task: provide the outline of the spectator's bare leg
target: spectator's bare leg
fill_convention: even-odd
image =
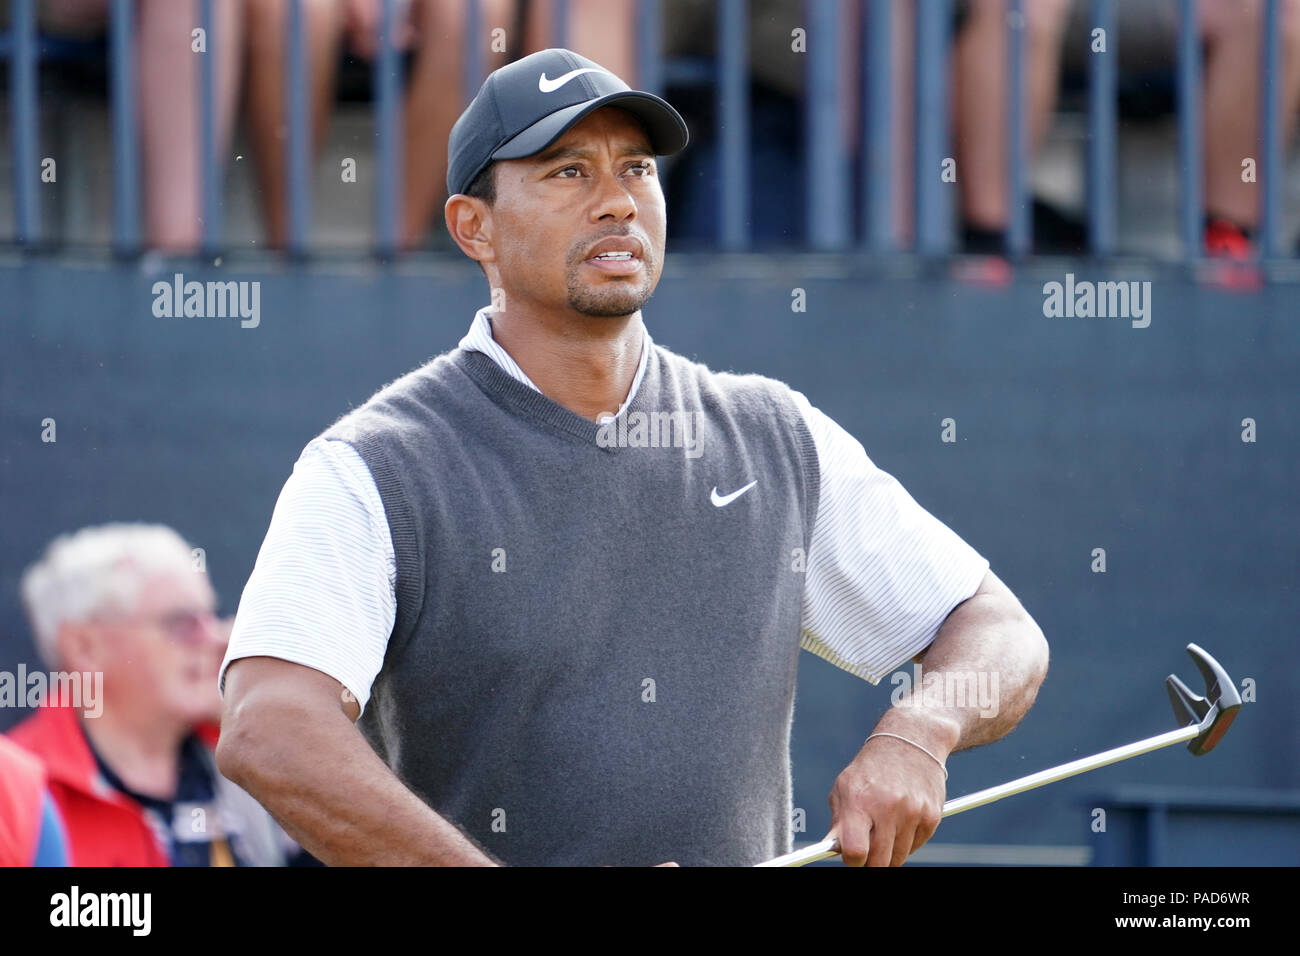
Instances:
[[[570,0],[568,11],[568,40],[561,45],[605,67],[633,87],[637,85],[636,45],[635,40],[636,18],[635,0]],[[531,53],[557,45],[553,35],[553,6],[550,0],[538,0],[528,4],[525,44],[527,52]]]
[[[955,149],[963,217],[970,226],[990,230],[1006,230],[1009,219],[1006,167],[1006,85],[1008,78],[1007,7],[1005,0],[973,0],[968,24],[956,40],[954,49],[952,94]],[[1035,155],[1050,125],[1058,88],[1062,37],[1069,15],[1070,0],[1032,0],[1024,4],[1025,30],[1026,121],[1028,125],[1030,156]]]
[[[284,77],[288,48],[288,6],[285,0],[255,0],[248,5],[248,122],[255,153],[261,203],[271,246],[284,246],[288,233],[286,160],[288,139]],[[335,75],[343,25],[342,7],[337,0],[303,0],[302,9],[307,38],[306,51],[309,58],[308,93],[311,98],[311,132],[313,157],[324,137],[333,105]]]
[[[638,86],[638,65],[636,61],[636,0],[571,0],[569,11],[569,49],[604,66],[633,87]]]
[[[1239,227],[1254,229],[1260,219],[1258,169],[1256,182],[1243,182],[1243,159],[1261,160],[1259,124],[1262,58],[1262,2],[1258,0],[1206,0],[1202,5],[1202,26],[1206,43],[1204,90],[1205,204],[1207,214],[1226,218]],[[1283,142],[1288,143],[1300,102],[1300,4],[1289,0],[1283,4],[1283,43],[1282,106]]]
[[[462,90],[464,13],[462,5],[441,0],[417,0],[412,13],[416,19],[418,48],[405,115],[407,144],[405,161],[404,236],[408,246],[419,244],[446,198],[447,139],[453,124],[464,108],[466,97]],[[569,8],[570,38],[566,47],[605,66],[630,84],[635,86],[635,7],[632,0],[571,0]],[[512,30],[515,17],[514,0],[487,0],[482,4],[484,35],[474,40],[483,46],[486,73],[505,64],[505,53],[491,51],[492,29]],[[525,54],[552,47],[551,4],[544,0],[528,4],[523,45]]]
[[[192,32],[199,24],[196,0],[141,0],[138,9],[138,63],[146,227],[150,246],[172,252],[186,252],[196,249],[202,236],[199,87],[199,56],[218,56],[216,102],[218,125],[218,156],[226,156],[238,90],[243,4],[237,0],[219,0],[215,5],[217,36],[206,54],[192,51]]]
[[[481,3],[482,36],[466,37],[464,3],[444,0],[417,0],[412,10],[417,45],[405,109],[405,139],[403,211],[403,237],[407,247],[419,245],[445,202],[449,136],[452,127],[475,90],[465,92],[463,78],[465,44],[474,43],[482,50],[484,75],[504,65],[511,39],[507,32],[513,29],[515,0],[487,0]],[[493,30],[507,31],[494,37]]]
[[[914,238],[915,156],[915,5],[913,0],[900,0],[893,5],[891,22],[892,66],[891,86],[892,100],[892,148],[895,238],[900,248],[909,248]]]

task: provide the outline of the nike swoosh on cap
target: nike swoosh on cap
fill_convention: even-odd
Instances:
[[[711,496],[711,501],[713,505],[720,508],[730,503],[738,498],[756,485],[756,480],[732,493],[725,496],[720,496],[716,486],[712,489]]]
[[[607,72],[596,68],[579,68],[562,75],[553,80],[547,78],[544,71],[540,73],[538,87],[541,92],[548,93],[555,91],[577,76],[587,72]]]

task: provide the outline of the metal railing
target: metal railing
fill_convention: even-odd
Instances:
[[[855,240],[849,215],[854,191],[841,152],[837,0],[805,0],[810,54],[806,59],[805,114],[807,241],[813,250],[900,252],[894,230],[898,174],[891,152],[894,50],[890,41],[893,19],[900,15],[892,0],[860,0],[861,104],[862,235]],[[948,150],[951,107],[947,99],[952,0],[915,0],[914,99],[914,191],[915,251],[930,257],[951,252],[950,193],[936,172]],[[721,249],[742,251],[752,247],[749,206],[754,201],[750,165],[748,6],[747,0],[717,0],[715,94],[719,155],[717,242]],[[1114,0],[1087,0],[1089,25],[1106,31],[1107,53],[1089,55],[1086,196],[1090,251],[1101,258],[1116,253],[1117,48]],[[108,53],[112,123],[113,249],[130,255],[142,249],[134,0],[111,0]],[[12,133],[15,244],[32,247],[41,240],[37,0],[12,0],[8,42]],[[390,40],[399,0],[383,0],[377,54],[371,67],[375,122],[374,252],[387,257],[400,249],[402,134],[400,57]],[[1178,216],[1184,261],[1201,256],[1203,148],[1198,0],[1180,0],[1177,57]],[[310,114],[302,0],[290,0],[285,62],[287,251],[298,256],[309,252],[312,220]],[[1284,155],[1279,118],[1281,61],[1280,0],[1263,0],[1259,175],[1262,191],[1259,256],[1278,256]],[[1009,200],[1008,251],[1018,257],[1032,250],[1026,118],[1023,101],[1025,0],[1008,0],[1007,179]],[[201,143],[202,247],[206,253],[222,249],[223,165],[217,151],[215,55],[201,58],[197,134]],[[665,77],[660,0],[639,0],[636,14],[639,87],[659,93]],[[482,44],[469,43],[464,61],[466,102],[484,78]],[[552,43],[565,46],[570,17],[568,0],[553,0]],[[221,43],[212,0],[198,0],[209,51]],[[468,36],[479,36],[483,19],[479,0],[465,0]]]

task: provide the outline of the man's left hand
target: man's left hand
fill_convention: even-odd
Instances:
[[[940,822],[946,793],[946,777],[939,763],[910,743],[891,737],[872,737],[837,778],[829,797],[833,820],[828,835],[838,840],[843,863],[850,866],[899,866],[932,836]]]

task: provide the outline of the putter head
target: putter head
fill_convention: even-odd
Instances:
[[[1203,697],[1195,694],[1175,675],[1168,676],[1165,683],[1179,725],[1199,724],[1200,733],[1188,743],[1188,749],[1197,756],[1207,753],[1215,747],[1232,723],[1242,703],[1240,695],[1232,680],[1215,659],[1196,644],[1188,643],[1186,650],[1193,659],[1206,684],[1207,694]]]

